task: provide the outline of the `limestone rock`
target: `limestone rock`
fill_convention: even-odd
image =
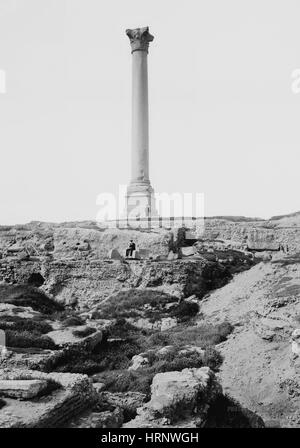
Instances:
[[[178,259],[178,254],[173,252],[174,251],[170,251],[167,258],[168,261],[173,261]]]
[[[131,418],[135,417],[138,407],[142,407],[146,400],[146,395],[142,393],[138,392],[115,393],[109,392],[102,392],[100,396],[100,402],[108,404],[109,406],[121,408],[123,412],[126,417],[131,416]]]
[[[97,383],[93,383],[93,387],[96,389],[97,393],[101,393],[105,388],[106,387],[105,383],[99,383],[95,382]]]
[[[157,353],[158,355],[163,357],[168,355],[170,352],[174,351],[175,347],[172,345],[168,345],[170,346],[165,346],[158,350]]]
[[[117,249],[113,249],[109,251],[108,255],[109,259],[122,261],[123,259],[123,258]]]
[[[291,338],[292,344],[292,352],[294,356],[298,358],[300,355],[300,329],[295,329],[292,334]]]
[[[77,245],[77,250],[83,252],[88,252],[90,250],[90,246],[88,242],[86,241],[84,241]]]
[[[176,318],[168,317],[170,318],[165,318],[161,319],[161,322],[160,331],[165,331],[174,327],[177,326],[177,320]]]
[[[289,330],[289,324],[285,321],[280,319],[268,317],[265,317],[260,319],[254,323],[254,329],[257,335],[264,339],[269,340],[280,340],[284,338]]]
[[[4,303],[0,303],[0,319],[4,317],[16,317],[28,319],[39,318],[43,315],[39,311],[35,311],[30,307],[15,306],[15,305]]]
[[[121,409],[117,407],[113,412],[109,411],[97,412],[89,412],[82,416],[71,424],[70,427],[79,428],[118,428],[122,426],[123,420],[123,413]]]
[[[92,350],[95,346],[101,342],[102,338],[102,332],[98,330],[89,335],[80,337],[73,333],[83,332],[81,333],[85,334],[84,333],[88,327],[86,326],[78,326],[74,327],[70,327],[56,330],[46,334],[57,346],[62,347],[71,346],[80,348],[80,347]]]
[[[167,256],[163,255],[157,255],[152,259],[155,261],[163,261],[167,260]]]
[[[183,247],[181,248],[181,252],[183,257],[193,256],[195,253],[195,248],[193,246],[189,246],[187,247]]]
[[[53,239],[51,238],[48,240],[47,240],[39,246],[39,249],[46,252],[53,252],[54,248]]]
[[[136,370],[140,368],[148,366],[149,364],[148,358],[146,356],[138,355],[134,355],[132,359],[132,365],[127,369],[130,370]]]
[[[139,328],[151,330],[164,331],[174,327],[177,325],[177,319],[172,317],[167,317],[161,319],[154,322],[150,319],[146,318],[128,318],[127,321]]]
[[[24,246],[20,243],[16,243],[12,245],[7,248],[7,252],[10,253],[19,253],[23,251],[24,251]]]
[[[266,252],[255,252],[254,257],[256,260],[260,260],[264,262],[267,262],[272,260],[272,255],[270,253]]]
[[[201,347],[190,345],[184,345],[179,348],[173,345],[168,345],[170,346],[165,346],[159,349],[160,350],[155,350],[151,349],[144,353],[137,355],[133,356],[132,360],[132,364],[128,370],[136,370],[140,368],[147,367],[149,364],[149,358],[152,354],[160,358],[158,359],[163,359],[167,358],[170,353],[175,353],[175,352],[179,355],[183,355],[192,353],[196,353],[200,355],[204,355],[205,351]]]
[[[102,316],[101,312],[97,310],[92,311],[89,315],[89,318],[92,320],[100,320]]]
[[[7,405],[0,410],[0,428],[46,428],[61,427],[70,420],[83,412],[94,404],[98,397],[87,375],[72,374],[66,373],[47,373],[25,369],[18,369],[5,368],[0,370],[0,380],[16,382],[22,379],[22,381],[42,381],[48,383],[56,387],[51,393],[39,400],[19,400],[14,399],[8,400]],[[9,419],[7,419],[5,412],[9,412]]]
[[[165,260],[158,262],[144,261],[123,263],[105,259],[95,260],[91,259],[81,260],[68,260],[56,259],[50,262],[33,262],[5,264],[0,270],[0,281],[5,278],[10,282],[27,283],[31,275],[36,272],[42,272],[45,282],[42,288],[50,296],[55,297],[55,304],[76,306],[82,310],[90,311],[113,294],[125,288],[156,288],[178,298],[195,294],[201,298],[205,293],[222,285],[230,275],[229,271],[219,264],[212,264],[204,259],[195,259],[191,257],[174,262]],[[107,250],[105,254],[107,259]]]
[[[210,390],[210,381],[214,375],[208,367],[204,367],[199,369],[185,369],[180,372],[174,371],[176,372],[159,373],[154,377],[151,389],[151,399],[148,405],[149,408],[162,415],[171,417],[174,413],[174,409],[179,408],[181,413],[184,408],[190,410],[202,405],[204,403],[198,403],[198,397],[200,392],[207,394],[210,400],[216,391],[220,392],[220,387],[216,387],[215,391]]]
[[[141,259],[149,259],[150,257],[150,250],[142,248],[139,248],[138,253],[139,251],[139,255]]]
[[[185,301],[186,302],[194,303],[198,303],[199,301],[196,295],[192,295],[192,296],[186,298]]]
[[[198,354],[204,356],[205,352],[201,347],[190,345],[186,345],[180,349],[178,353],[181,354],[197,353]]]
[[[102,379],[103,375],[101,373],[98,373],[91,375],[90,378],[91,379],[93,383],[101,383],[102,381]]]
[[[134,252],[133,250],[132,257],[133,259],[137,259],[137,260],[141,259],[141,258],[139,250],[135,250]]]
[[[0,395],[7,397],[13,398],[17,398],[23,400],[29,400],[35,397],[46,388],[48,384],[46,380],[0,380]]]
[[[29,260],[30,257],[26,251],[22,251],[18,253],[17,258],[20,261],[24,261]]]
[[[203,425],[205,421],[206,414],[211,403],[215,400],[216,396],[222,392],[222,388],[216,380],[214,373],[207,367],[203,367],[199,369],[185,369],[180,372],[176,371],[156,374],[153,380],[151,390],[151,400],[142,407],[138,409],[136,418],[122,426],[131,428],[142,427],[161,427],[171,425],[181,420],[185,420],[192,417],[197,418],[198,424]]]

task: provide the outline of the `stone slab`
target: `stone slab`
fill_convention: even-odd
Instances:
[[[77,336],[74,332],[80,332],[80,331],[84,332],[87,328],[87,326],[77,326],[75,327],[70,327],[58,330],[53,331],[46,334],[46,336],[50,338],[56,345],[60,347],[71,346],[84,346],[87,348],[94,348],[97,344],[101,342],[102,338],[102,331],[97,330],[89,335],[84,337]]]
[[[0,380],[0,395],[5,397],[16,398],[23,400],[29,400],[37,396],[42,390],[46,389],[47,385],[47,380]]]

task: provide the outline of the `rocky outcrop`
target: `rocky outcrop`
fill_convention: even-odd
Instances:
[[[0,374],[0,381],[10,381],[18,383],[20,380],[25,381],[38,381],[47,382],[52,385],[46,396],[30,400],[22,401],[15,399],[6,399],[7,403],[0,411],[0,428],[45,428],[60,427],[74,417],[82,412],[96,401],[97,396],[92,384],[86,375],[55,373],[48,374],[29,370],[12,370],[3,369]]]
[[[209,218],[205,219],[205,227],[199,229],[199,232],[196,231],[196,236],[202,239],[215,240],[226,240],[248,246],[254,250],[277,250],[280,244],[288,244],[291,251],[296,251],[300,249],[300,218],[298,213],[298,217],[291,219],[257,220],[248,220],[244,218]]]
[[[21,254],[29,258],[36,257],[50,257],[56,259],[107,259],[110,250],[117,249],[122,256],[127,246],[130,239],[134,239],[138,249],[147,249],[153,256],[162,255],[167,256],[171,242],[175,239],[173,233],[165,229],[157,229],[152,232],[121,229],[108,229],[104,230],[98,227],[95,222],[89,222],[85,223],[65,223],[61,224],[41,223],[32,223],[21,226],[0,226],[0,258],[9,257],[17,260]]]
[[[208,261],[204,259],[184,260],[155,262],[151,261],[137,261],[126,263],[110,260],[89,261],[91,260],[71,261],[11,262],[2,264],[2,271],[6,265],[6,274],[2,276],[12,283],[27,284],[30,277],[33,273],[41,273],[45,281],[42,288],[47,294],[54,297],[56,301],[64,305],[91,310],[112,294],[123,289],[134,288],[155,288],[178,297],[187,297],[193,294],[200,298],[209,290],[221,286],[226,283],[231,276],[229,269],[220,263]]]
[[[0,259],[8,258],[12,261],[48,258],[59,260],[87,260],[106,259],[110,250],[117,249],[122,257],[130,239],[134,239],[138,249],[146,249],[153,258],[161,256],[166,258],[170,250],[176,254],[180,252],[180,248],[185,246],[185,229],[181,228],[163,229],[153,229],[152,231],[120,229],[104,229],[97,226],[96,222],[90,221],[86,222],[74,222],[58,224],[34,222],[20,226],[0,226]],[[249,219],[241,217],[226,217],[206,218],[204,228],[195,226],[188,229],[194,238],[205,240],[227,240],[242,247],[244,245],[261,250],[276,250],[280,244],[288,244],[291,251],[300,250],[300,213],[284,217],[276,217],[270,220]],[[190,254],[191,249],[183,249]]]
[[[221,387],[217,381],[213,372],[207,367],[203,367],[199,369],[185,369],[181,371],[159,373],[154,377],[151,388],[151,400],[137,411],[137,417],[123,426],[127,428],[148,427],[160,427],[181,425],[183,421],[188,421],[190,425],[199,427],[204,425],[208,409],[210,405],[221,391]]]
[[[22,302],[22,310],[15,301],[0,306],[0,316],[40,319],[42,313],[50,314],[64,307],[77,309],[87,325],[96,329],[90,335],[87,327],[64,327],[52,321],[53,331],[45,335],[53,341],[56,347],[36,353],[14,353],[10,358],[11,365],[28,366],[49,371],[74,349],[74,361],[84,350],[88,352],[108,336],[101,330],[100,319],[114,319],[120,315],[121,308],[114,314],[120,295],[124,294],[123,312],[125,321],[141,328],[163,331],[183,322],[182,313],[190,304],[188,319],[197,320],[198,306],[204,305],[198,319],[208,315],[207,324],[228,319],[236,328],[232,357],[224,356],[229,379],[225,378],[234,391],[243,391],[243,387],[237,387],[241,376],[232,377],[232,368],[242,357],[241,370],[247,366],[246,378],[251,377],[252,362],[261,362],[262,369],[271,376],[281,369],[281,360],[278,354],[282,351],[291,357],[290,338],[295,322],[291,325],[294,308],[289,307],[292,302],[298,304],[296,285],[285,278],[280,278],[280,284],[274,284],[269,298],[262,297],[259,282],[265,287],[265,279],[259,270],[270,267],[269,253],[263,254],[261,266],[253,269],[257,279],[248,286],[243,281],[238,292],[228,289],[215,298],[217,309],[209,313],[209,306],[214,306],[213,299],[207,307],[207,293],[228,283],[234,273],[247,269],[254,264],[245,249],[273,251],[280,243],[289,243],[290,250],[295,252],[299,244],[299,229],[294,225],[289,230],[274,222],[216,219],[206,221],[206,227],[197,244],[184,238],[184,230],[133,231],[112,229],[103,231],[92,223],[55,225],[35,223],[24,227],[0,228],[0,281],[14,288],[14,283],[36,286],[40,294],[48,295],[61,307],[38,308],[43,301],[41,296],[36,297],[35,307]],[[53,381],[60,387],[47,393],[47,406],[43,408],[38,393],[34,407],[25,407],[24,401],[18,400],[18,406],[4,408],[3,421],[0,413],[0,426],[18,426],[33,427],[60,426],[89,406],[88,413],[75,423],[79,427],[119,427],[125,422],[124,427],[202,427],[216,424],[217,403],[223,403],[227,413],[231,403],[224,399],[221,387],[210,368],[204,367],[156,374],[153,381],[150,401],[145,404],[145,397],[106,392],[100,379],[93,388],[87,377],[81,377],[63,384],[62,378],[32,375],[28,378],[6,376],[3,381]],[[128,373],[128,359],[143,349],[137,347],[126,360],[123,374],[136,378],[150,368],[153,360],[149,352],[136,354]],[[134,239],[140,254],[144,253],[144,259],[124,261],[122,257],[130,239]],[[204,356],[203,348],[193,346],[193,341],[185,341],[191,344],[180,347],[179,355],[193,353],[194,358]],[[265,379],[261,376],[254,388],[263,391],[259,399],[265,401],[263,413],[268,405],[268,384],[262,389]],[[278,361],[268,370],[270,362],[266,355],[266,345],[277,351]],[[272,391],[281,384],[285,392],[292,389],[291,380],[280,377]],[[294,333],[292,351],[295,360],[298,355],[298,335]],[[170,346],[161,349],[158,355],[162,358],[175,348]],[[141,292],[139,308],[132,291]],[[151,290],[155,296],[155,300],[146,300]],[[243,359],[246,347],[246,358],[251,358],[251,364]],[[247,324],[244,338],[240,329]],[[68,370],[74,367],[70,364],[62,366]],[[220,350],[226,350],[226,344],[220,344]],[[91,406],[96,394],[97,406]],[[0,367],[9,365],[5,360]],[[182,299],[190,297],[189,302]]]
[[[214,291],[201,302],[200,311],[207,324],[214,324],[225,319],[236,327],[227,340],[217,347],[224,359],[218,374],[224,388],[231,397],[239,402],[243,406],[255,412],[263,418],[267,426],[298,427],[300,415],[299,410],[299,382],[297,344],[299,322],[300,308],[300,272],[299,255],[279,255],[270,262],[258,264],[251,269],[238,275],[224,288]]]

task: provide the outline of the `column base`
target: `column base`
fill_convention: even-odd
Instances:
[[[129,220],[133,220],[141,218],[157,217],[158,215],[155,204],[154,190],[149,182],[143,182],[139,183],[132,183],[128,186],[127,190],[126,199],[126,216]]]

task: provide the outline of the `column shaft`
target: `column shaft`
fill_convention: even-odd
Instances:
[[[149,121],[148,114],[148,79],[147,56],[147,51],[135,51],[132,55],[132,155],[131,178],[131,183],[149,183],[149,131],[148,126]]]
[[[154,37],[149,32],[148,27],[125,31],[131,42],[132,56],[132,128],[131,171],[131,181],[127,189],[127,218],[143,218],[151,216],[155,212],[154,196],[154,192],[149,179],[149,148],[148,85],[148,70],[147,63],[149,43],[153,41]]]

